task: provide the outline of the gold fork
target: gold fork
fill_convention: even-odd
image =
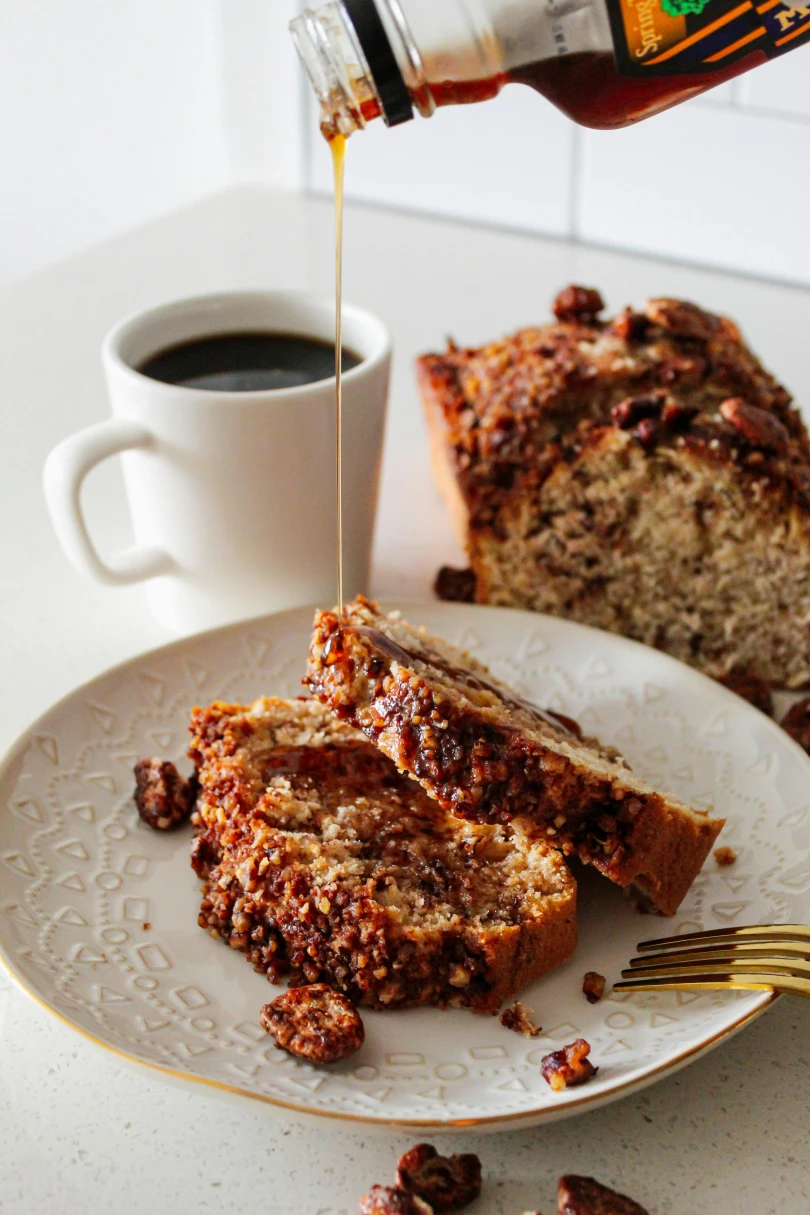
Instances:
[[[615,984],[613,990],[619,992],[705,988],[765,990],[792,993],[810,998],[810,926],[789,924],[764,926],[757,925],[690,933],[641,942],[636,949],[645,956],[632,958],[629,969],[622,970],[623,981]]]

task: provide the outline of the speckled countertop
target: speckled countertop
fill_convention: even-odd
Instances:
[[[245,190],[220,195],[0,292],[1,455],[0,747],[59,696],[111,664],[168,639],[146,611],[142,589],[109,590],[84,581],[61,557],[47,523],[40,488],[41,462],[56,440],[107,413],[97,348],[105,330],[122,314],[171,297],[230,287],[304,287],[328,291],[331,271],[331,211],[326,202]],[[294,1120],[269,1108],[172,1083],[105,1053],[35,1006],[0,975],[0,1211],[14,1215],[54,1215],[207,1211],[277,1215],[354,1215],[362,1191],[391,1177],[397,1156],[413,1139]],[[460,558],[428,474],[423,435],[409,365],[412,354],[441,344],[449,330],[461,342],[475,342],[547,315],[548,301],[560,285],[573,280],[601,285],[612,307],[653,294],[682,294],[735,315],[762,357],[801,398],[810,402],[810,372],[804,335],[810,330],[810,297],[806,291],[566,244],[354,207],[347,217],[346,298],[380,312],[393,331],[397,355],[375,562],[375,590],[390,597],[425,595],[437,564]],[[658,1215],[772,1215],[810,1211],[810,1003],[782,1000],[754,1025],[693,1066],[613,1106],[544,1128],[499,1135],[470,1134],[442,1140],[451,1149],[481,1153],[487,1188],[469,1215],[516,1215],[529,1207],[552,1215],[555,1177],[566,1171],[588,1172],[629,1193]],[[86,500],[103,547],[114,548],[128,536],[118,471],[107,466],[91,477]]]

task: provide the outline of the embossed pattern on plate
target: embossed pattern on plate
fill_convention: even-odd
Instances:
[[[184,762],[189,707],[215,699],[250,701],[260,694],[297,695],[305,657],[312,611],[299,609],[179,641],[108,672],[55,705],[17,742],[0,769],[0,958],[31,995],[101,1044],[154,1067],[307,1112],[383,1123],[508,1126],[565,1117],[649,1082],[722,1038],[764,1008],[771,997],[761,993],[652,993],[612,996],[590,1006],[581,992],[583,973],[593,969],[615,979],[643,937],[751,922],[807,921],[810,917],[810,760],[776,725],[727,691],[671,659],[630,642],[564,621],[501,609],[429,603],[407,606],[408,617],[468,648],[529,699],[577,718],[588,731],[619,747],[639,773],[703,809],[712,806],[729,820],[721,839],[738,852],[737,864],[722,869],[710,858],[674,921],[641,917],[619,891],[592,872],[580,874],[580,944],[573,960],[522,994],[544,1031],[529,1041],[491,1019],[460,1011],[364,1012],[367,1040],[358,1056],[329,1068],[312,1068],[276,1050],[259,1027],[258,1012],[275,990],[243,960],[197,927],[198,883],[188,865],[189,828],[164,837],[139,824],[132,802],[132,764],[152,753]],[[582,1089],[554,1094],[539,1074],[542,1055],[579,1035],[588,1038],[600,1073]]]

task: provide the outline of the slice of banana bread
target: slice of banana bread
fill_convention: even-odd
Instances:
[[[466,823],[443,810],[359,733],[334,718],[318,701],[262,699],[250,707],[217,703],[193,711],[191,749],[200,785],[195,818],[197,834],[192,863],[204,881],[199,924],[246,954],[256,969],[275,981],[287,974],[292,985],[328,982],[358,1003],[381,1008],[426,1004],[466,1006],[478,1012],[495,1012],[502,1002],[570,956],[576,944],[576,884],[561,856],[519,820],[506,826]]]
[[[307,680],[310,690],[340,718],[360,729],[402,770],[412,774],[445,809],[471,821],[506,823],[516,817],[531,820],[556,847],[593,865],[620,886],[635,885],[657,910],[674,915],[724,825],[638,781],[617,753],[581,736],[576,723],[527,704],[467,653],[360,598],[345,609],[342,629],[334,612],[320,612],[316,615]]]
[[[563,320],[484,348],[422,358],[419,369],[437,473],[470,558],[471,578],[451,580],[475,601],[536,609],[619,632],[660,648],[718,678],[733,673],[759,677],[776,686],[800,686],[810,681],[810,450],[806,430],[789,397],[745,347],[732,323],[680,301],[653,300],[642,314],[624,313],[607,325],[595,319],[602,302],[596,293],[589,313],[570,311],[583,306],[586,293],[556,307]]]

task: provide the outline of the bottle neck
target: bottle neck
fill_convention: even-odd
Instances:
[[[381,15],[380,8],[373,0],[339,0],[314,10],[307,9],[289,24],[293,39],[321,108],[321,129],[328,139],[339,133],[348,136],[380,116],[391,127],[413,118],[411,94],[392,44],[389,28]]]

